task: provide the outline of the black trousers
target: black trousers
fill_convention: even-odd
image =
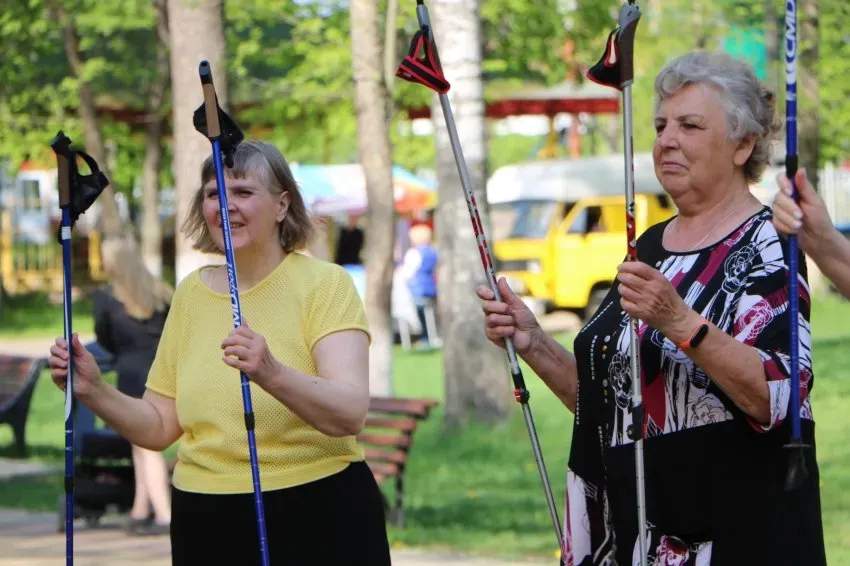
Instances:
[[[355,462],[339,473],[310,483],[286,489],[264,492],[263,497],[270,565],[303,566],[334,564],[380,566],[391,565],[382,498],[373,476],[365,462]],[[176,566],[195,566],[228,565],[249,566],[261,564],[256,515],[253,494],[198,494],[172,489],[172,515],[171,530],[172,564]]]

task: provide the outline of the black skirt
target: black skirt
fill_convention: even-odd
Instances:
[[[339,473],[304,485],[263,493],[268,551],[271,565],[304,566],[331,564],[382,566],[391,564],[382,496],[366,462],[354,462]],[[172,489],[172,517],[171,530],[172,562],[173,566],[204,565],[260,565],[261,559],[253,493],[226,495],[193,493]]]

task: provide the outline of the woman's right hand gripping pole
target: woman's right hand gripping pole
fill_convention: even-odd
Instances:
[[[486,286],[479,286],[475,292],[482,301],[482,309],[485,315],[485,335],[493,343],[503,348],[505,347],[504,339],[509,337],[513,339],[515,349],[518,355],[523,356],[531,350],[539,339],[540,327],[538,322],[529,308],[522,300],[513,293],[504,278],[500,278],[497,283],[501,297],[501,301],[497,301],[492,290]]]
[[[101,386],[103,382],[100,370],[94,357],[80,341],[78,336],[75,332],[72,336],[72,344],[74,373],[73,377],[74,381],[73,393],[75,397],[82,400],[91,396]],[[62,337],[56,339],[55,343],[51,346],[48,364],[51,370],[51,376],[55,384],[64,392],[67,385],[67,378],[70,354],[66,340]]]

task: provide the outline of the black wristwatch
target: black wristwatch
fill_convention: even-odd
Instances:
[[[701,316],[701,324],[694,332],[689,339],[678,345],[681,350],[693,349],[699,346],[709,332],[709,324],[708,320]]]

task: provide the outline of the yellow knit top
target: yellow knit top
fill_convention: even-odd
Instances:
[[[175,400],[178,420],[182,430],[172,482],[178,490],[202,493],[250,493],[253,489],[239,372],[222,361],[221,341],[234,329],[230,296],[214,292],[201,281],[199,268],[178,284],[155,359],[148,376],[147,388]],[[276,360],[308,375],[318,374],[311,348],[322,338],[334,332],[355,328],[369,334],[363,306],[350,275],[340,266],[292,252],[264,280],[239,295],[244,322],[263,337]],[[339,472],[351,462],[363,460],[363,453],[354,437],[330,437],[314,429],[262,388],[250,383],[261,484],[264,491],[285,488],[313,481]]]

